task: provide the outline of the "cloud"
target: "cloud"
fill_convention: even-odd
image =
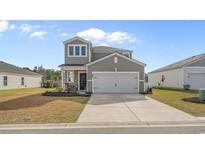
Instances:
[[[4,35],[0,33],[0,37]]]
[[[137,38],[134,34],[132,34],[125,32],[118,31],[112,32],[106,32],[101,29],[95,28],[91,28],[77,33],[76,35],[83,38],[94,42],[95,43],[105,42],[106,44],[109,43],[123,43],[127,42],[129,43],[133,43],[139,40]]]
[[[10,26],[10,30],[12,30],[16,28],[17,27],[13,24],[11,25]]]
[[[68,34],[64,32],[64,33],[59,34],[59,36],[60,36],[64,37],[68,35]]]
[[[37,31],[32,33],[31,32],[30,37],[41,38],[45,37],[43,36],[45,35],[49,32],[43,31]]]
[[[108,46],[109,48],[110,45],[106,43],[101,43],[97,45],[100,46]]]
[[[82,37],[86,39],[95,41],[104,39],[106,37],[107,33],[100,29],[96,28],[89,28],[91,29],[86,29],[88,30],[82,31],[77,33],[77,36]]]
[[[9,27],[9,25],[8,21],[3,20],[1,21],[0,22],[0,32],[6,31]]]
[[[23,24],[18,28],[22,31],[21,32],[25,33],[29,33],[32,29],[32,26],[27,24]]]
[[[126,33],[128,32],[124,32],[116,31],[118,32],[114,32],[110,34],[107,36],[107,40],[110,42],[122,43],[127,42],[135,42],[137,40],[136,37],[135,37],[131,34]]]

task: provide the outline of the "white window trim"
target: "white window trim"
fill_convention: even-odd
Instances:
[[[67,83],[74,83],[74,71],[67,71]],[[69,81],[68,75],[69,77],[69,72],[72,72],[72,79],[73,80]]]
[[[88,45],[78,44],[68,44],[67,47],[67,55],[70,57],[87,57],[87,51],[88,53],[87,46]],[[75,55],[75,47],[78,46],[80,47],[80,54],[79,55]],[[73,46],[73,55],[69,55],[69,47],[72,46]],[[85,55],[82,55],[82,52],[81,47],[83,47],[83,45],[86,49],[86,51]]]

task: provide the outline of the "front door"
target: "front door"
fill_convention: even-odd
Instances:
[[[79,86],[80,91],[85,91],[86,89],[86,73],[80,73],[80,88]]]

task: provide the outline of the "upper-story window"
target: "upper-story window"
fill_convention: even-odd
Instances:
[[[81,55],[84,56],[86,55],[86,46],[81,46]]]
[[[70,45],[69,43],[68,48],[68,56],[75,57],[83,57],[87,56],[87,46],[85,45]]]
[[[71,55],[71,57],[74,53],[74,47],[73,46],[69,46],[69,55]]]
[[[80,54],[80,46],[75,46],[75,56],[79,56]]]

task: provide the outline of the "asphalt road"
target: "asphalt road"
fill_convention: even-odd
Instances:
[[[193,126],[189,127],[135,127],[123,128],[125,127],[119,128],[80,128],[70,129],[72,128],[66,129],[35,129],[15,130],[0,130],[0,134],[204,134],[205,132],[205,126]]]

